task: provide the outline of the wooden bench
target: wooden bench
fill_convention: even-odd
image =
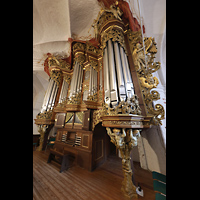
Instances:
[[[156,193],[155,199],[158,200],[166,200],[166,176],[157,172],[153,171],[152,174],[153,178],[153,182],[154,190]]]
[[[53,149],[50,149],[50,152],[49,157],[47,163],[48,163],[52,162],[50,161],[53,160],[59,163],[60,164],[61,164],[60,173],[65,170],[68,169],[69,165],[69,154],[65,154],[60,152]],[[61,163],[57,161],[55,158],[55,156],[56,156],[60,157],[61,161]]]

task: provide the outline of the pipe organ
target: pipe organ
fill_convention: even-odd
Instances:
[[[51,55],[47,57],[50,77],[48,86],[40,113],[36,117],[35,122],[38,126],[38,131],[41,133],[39,150],[45,149],[45,139],[48,135],[49,129],[53,126],[58,127],[57,132],[54,150],[62,152],[67,152],[76,157],[77,164],[86,169],[92,170],[105,161],[106,158],[109,153],[109,139],[119,149],[122,159],[122,167],[124,175],[124,180],[122,184],[122,190],[126,196],[137,198],[136,189],[132,182],[132,173],[130,161],[130,151],[136,146],[142,130],[148,128],[152,125],[158,125],[164,117],[164,110],[161,104],[154,105],[153,101],[159,99],[159,92],[150,90],[157,87],[158,79],[151,74],[160,68],[160,62],[154,62],[155,55],[157,51],[154,38],[142,38],[141,30],[137,31],[133,31],[129,28],[129,24],[124,24],[120,17],[123,12],[116,12],[120,8],[116,6],[112,6],[109,11],[101,9],[99,14],[93,25],[95,29],[97,44],[87,41],[73,40],[71,44],[71,64],[64,59]],[[145,56],[149,62],[145,64]]]

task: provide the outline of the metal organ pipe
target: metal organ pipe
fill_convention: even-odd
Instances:
[[[90,74],[89,87],[89,96],[93,95],[92,94],[92,67],[90,65]]]
[[[79,92],[81,92],[82,88],[83,73],[83,69],[81,65],[80,64],[76,62],[74,67],[74,71],[73,76],[71,81],[71,85],[69,97],[70,99],[73,95],[74,96]]]
[[[56,84],[54,80],[52,79],[51,85],[50,88],[51,86],[48,99],[46,103],[46,107],[45,110],[49,110],[49,106],[51,99],[54,86],[54,84]]]
[[[128,78],[130,82],[131,86],[131,96],[135,95],[134,94],[134,88],[132,80],[130,71],[128,61],[127,56],[124,51],[124,55],[127,69],[128,74]]]
[[[126,99],[126,94],[124,81],[122,68],[121,64],[121,60],[119,50],[118,43],[116,42],[114,42],[114,46],[115,58],[116,68],[117,74],[118,86],[119,96],[121,101],[125,101]]]
[[[111,99],[111,103],[113,107],[114,106],[117,105],[118,101],[117,88],[116,82],[115,67],[114,59],[113,48],[111,40],[109,40],[108,43],[108,50],[109,64],[110,80]]]
[[[63,81],[62,86],[60,94],[59,101],[58,103],[61,103],[63,97],[63,93],[64,83],[64,79]]]
[[[99,73],[100,73],[100,77],[99,90],[102,90],[102,68]]]
[[[52,108],[51,107],[54,97],[54,95],[57,85],[55,81],[54,80],[54,84],[52,90],[50,99],[48,103],[48,110]]]
[[[41,114],[44,110],[45,112],[46,107],[48,102],[47,102],[49,98],[49,94],[51,89],[51,84],[53,80],[52,81],[51,77],[47,88],[43,102],[41,109],[40,113],[41,111]]]
[[[54,106],[57,94],[58,88],[57,84],[56,83],[55,89],[53,95],[51,106],[51,109],[53,109],[53,105]]]
[[[59,103],[62,103],[65,99],[67,96],[68,88],[68,84],[63,78],[63,82],[61,90],[59,99]]]
[[[131,77],[129,73],[130,73],[130,71],[128,67],[126,62],[125,57],[126,56],[124,51],[122,47],[120,45],[120,51],[122,63],[124,76],[126,88],[127,97],[130,98],[131,98],[133,92],[132,89],[132,80],[130,80]]]
[[[77,68],[76,72],[77,73],[73,75],[75,75],[75,79],[73,85],[74,83],[73,93],[72,93],[74,97],[76,95],[77,87],[77,80],[78,82],[77,78],[78,80],[79,70],[79,65],[77,62],[75,67]]]
[[[81,75],[80,80],[79,91],[81,92],[82,91],[82,87],[83,73],[83,69],[80,65],[81,71]]]
[[[104,67],[104,85],[105,99],[105,103],[109,105],[110,103],[110,91],[109,76],[109,72],[108,61],[108,57],[107,46],[104,50],[103,62],[104,64],[103,69]]]
[[[77,83],[77,87],[76,92],[78,92],[76,93],[81,92],[82,88],[81,85],[82,85],[82,81],[83,71],[82,67],[79,65],[79,71]]]
[[[94,69],[93,68],[94,74],[93,78],[94,82],[94,93],[98,92],[97,91],[97,71]]]
[[[119,101],[126,101],[126,100],[131,98],[134,94],[134,89],[130,71],[127,56],[124,50],[118,42],[113,42],[109,39],[106,48],[105,46],[103,60],[104,66],[103,64],[104,76],[104,81],[105,103],[109,104],[111,102],[112,106],[116,106],[117,105]],[[120,100],[117,100],[119,96]]]
[[[75,85],[74,84],[76,77],[77,67],[77,63],[76,61],[74,68],[73,74],[71,82],[70,86],[71,84],[70,88],[70,92],[69,97],[71,97],[73,93],[74,87]]]
[[[66,99],[68,91],[68,87],[69,87],[68,83],[64,81],[65,85],[65,87],[62,101],[64,101]]]

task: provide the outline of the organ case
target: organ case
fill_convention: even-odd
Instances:
[[[121,17],[122,13],[117,5],[108,10],[101,10],[93,25],[95,29],[96,37],[96,42],[75,40],[71,41],[71,64],[62,59],[51,55],[47,57],[50,77],[49,85],[47,89],[41,111],[37,116],[35,122],[38,126],[41,134],[40,141],[42,146],[44,143],[43,135],[47,133],[47,127],[55,123],[54,127],[58,127],[56,139],[54,147],[57,151],[69,152],[76,157],[77,164],[89,170],[92,170],[104,161],[109,151],[107,148],[109,138],[119,150],[122,157],[122,165],[124,176],[124,180],[122,184],[122,190],[126,196],[137,198],[136,189],[132,182],[132,173],[130,161],[130,152],[137,143],[140,133],[144,128],[148,128],[152,125],[159,125],[164,117],[164,109],[159,103],[154,106],[153,101],[159,99],[159,92],[150,90],[157,87],[158,79],[151,74],[160,68],[160,62],[154,62],[156,51],[156,44],[153,38],[143,38],[141,29],[137,31],[133,31],[129,28],[129,24],[125,25]]]

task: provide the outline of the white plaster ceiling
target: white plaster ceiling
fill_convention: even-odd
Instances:
[[[91,27],[93,20],[97,18],[98,13],[103,5],[96,0],[33,0],[33,67],[34,75],[42,77],[47,81],[49,76],[44,76],[44,61],[47,57],[47,53],[57,53],[69,56],[70,54],[70,43],[68,42],[68,38],[87,40],[94,37],[94,31]],[[138,1],[140,2],[142,20],[146,31],[145,36],[150,37],[155,37],[155,41],[157,42],[158,52],[155,60],[161,62],[161,68],[157,74],[161,84],[165,86],[166,80],[166,51],[166,0],[125,0],[129,3],[130,9],[134,17],[137,17],[139,24],[140,22],[138,5]],[[39,78],[34,80],[40,80]]]
[[[102,5],[96,0],[33,0],[33,71],[43,71],[44,69],[43,63],[46,58],[46,53],[53,53],[58,52],[69,56],[70,52],[70,46],[68,41],[68,37],[69,38],[84,40],[91,39],[94,35],[94,31],[91,27],[93,21],[97,16],[100,9]],[[161,47],[157,57],[161,58],[165,65],[165,56],[160,56],[160,52],[165,53],[165,46],[163,47],[163,41],[165,45],[165,17],[166,0],[139,0],[141,8],[141,14],[144,19],[143,22],[145,26],[146,30],[146,36],[155,37],[158,44],[158,51],[160,46]],[[136,17],[140,23],[139,17],[138,0],[126,0],[129,4],[131,10],[134,17]],[[165,77],[165,66],[163,71]]]

